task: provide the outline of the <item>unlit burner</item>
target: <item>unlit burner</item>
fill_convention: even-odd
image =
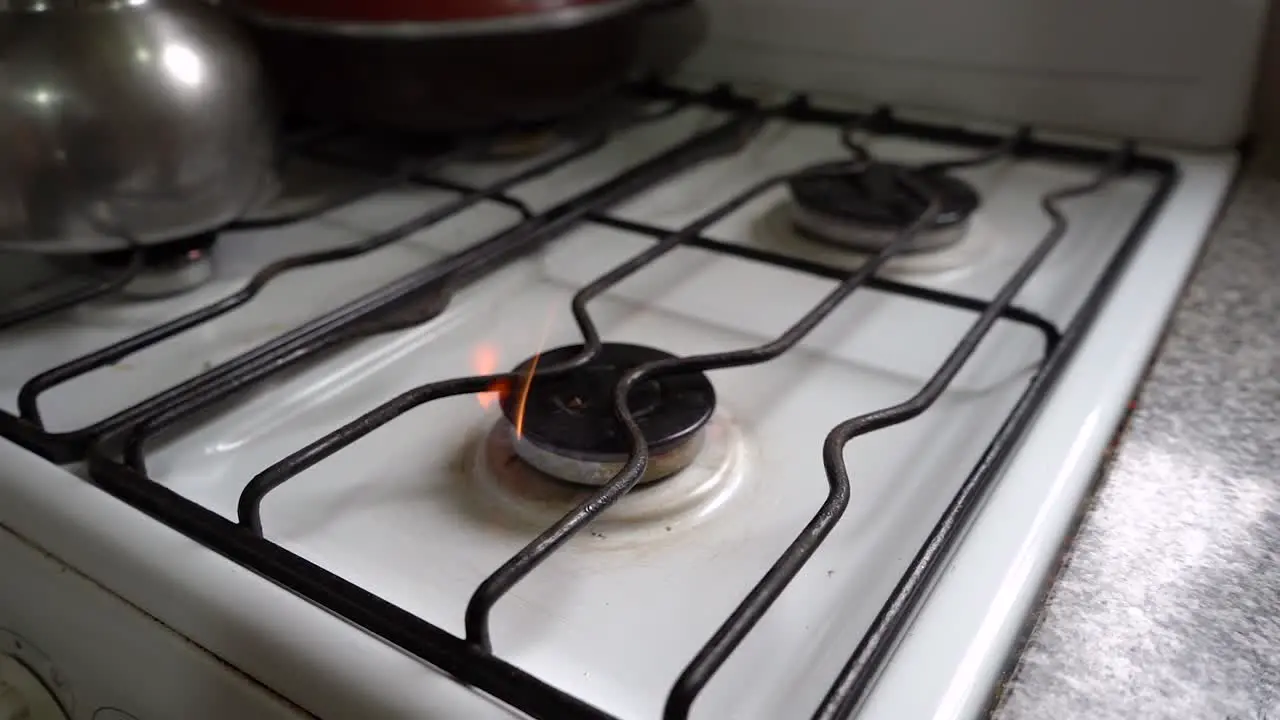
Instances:
[[[939,201],[940,209],[934,220],[917,234],[908,249],[912,251],[933,251],[953,245],[965,237],[969,219],[981,202],[977,191],[964,181],[941,172],[926,172],[892,163],[872,163],[859,170],[835,171],[848,165],[848,161],[817,166],[808,174],[790,181],[792,220],[799,232],[814,239],[867,252],[879,251],[896,239],[919,219],[929,206],[931,195]]]
[[[477,159],[484,161],[505,162],[538,156],[549,151],[564,142],[566,138],[560,133],[552,129],[531,129],[502,135],[494,138]]]
[[[142,248],[142,265],[137,274],[121,291],[122,295],[136,299],[160,298],[184,293],[202,286],[212,278],[214,273],[211,252],[216,239],[216,233],[206,233],[198,236],[149,245]],[[122,272],[129,266],[134,251],[124,250],[91,255],[86,258],[86,263],[98,272]]]
[[[518,387],[503,395],[502,406],[516,455],[529,465],[550,476],[573,484],[598,486],[606,484],[624,466],[630,455],[629,434],[614,411],[614,390],[625,373],[642,364],[675,357],[648,347],[623,344],[605,344],[596,358],[585,366],[550,377],[535,373],[526,393]],[[641,485],[669,478],[693,462],[703,444],[703,430],[715,408],[715,390],[705,374],[686,373],[646,379],[634,387],[629,397],[629,408],[649,447],[649,461]],[[571,359],[582,351],[582,346],[566,346],[541,354],[537,367],[550,367]],[[523,372],[534,363],[531,358],[514,371]]]

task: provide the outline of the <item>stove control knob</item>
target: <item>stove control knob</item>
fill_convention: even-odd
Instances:
[[[12,656],[0,654],[0,720],[69,720],[69,716],[64,712],[55,696],[34,673]]]

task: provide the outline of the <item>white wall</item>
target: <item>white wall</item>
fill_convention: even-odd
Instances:
[[[1114,135],[1126,135],[1182,144],[1214,146],[1230,145],[1243,135],[1267,0],[702,0],[711,15],[711,40],[688,66],[692,73],[854,95],[895,104]]]

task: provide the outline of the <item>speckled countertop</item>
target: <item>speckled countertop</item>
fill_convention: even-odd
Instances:
[[[1240,183],[1191,283],[1122,438],[994,716],[995,720],[1280,720],[1280,181],[1249,175]]]

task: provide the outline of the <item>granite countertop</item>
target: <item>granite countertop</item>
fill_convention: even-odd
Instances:
[[[1168,335],[1065,562],[993,717],[997,720],[1280,720],[1280,181],[1249,174],[1240,183],[1183,298]]]

